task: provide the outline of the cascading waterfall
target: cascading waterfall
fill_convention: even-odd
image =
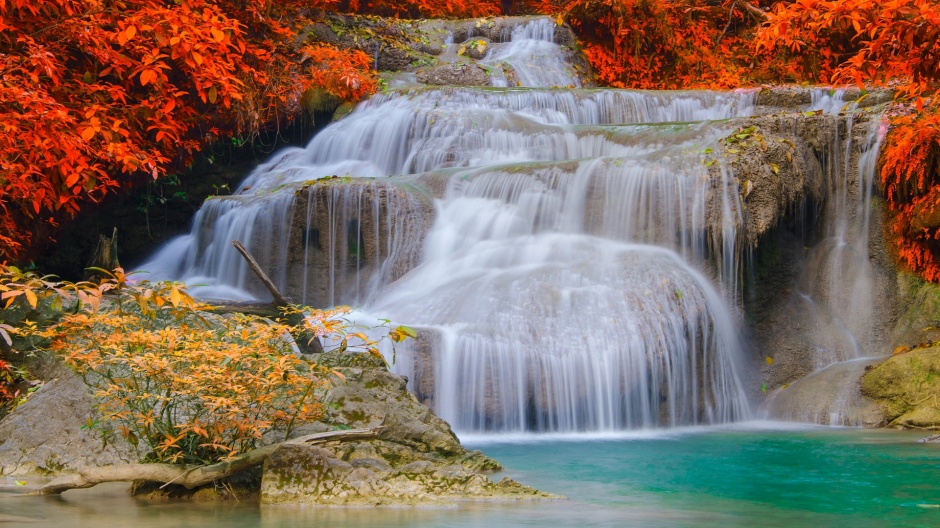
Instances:
[[[853,103],[845,101],[843,91],[814,93],[812,108],[832,112],[846,110],[842,133],[834,134],[826,151],[827,200],[821,212],[822,232],[819,239],[808,252],[804,268],[798,279],[798,293],[811,322],[808,336],[814,347],[815,372],[795,383],[792,389],[775,394],[769,403],[772,414],[786,419],[833,425],[863,426],[868,411],[859,394],[858,383],[867,366],[888,352],[883,314],[878,310],[879,282],[872,260],[872,202],[878,154],[885,131],[882,123],[876,119],[869,121],[865,134],[854,134]]]
[[[552,19],[542,18],[514,27],[509,38],[503,38],[506,43],[493,45],[487,53],[484,62],[492,67],[491,72],[501,72],[504,64],[514,73],[518,86],[537,87],[581,87],[580,79],[573,73],[571,65],[565,59],[554,42],[555,23]],[[509,86],[509,81],[505,75],[495,75],[491,85],[499,87]]]
[[[522,88],[480,89],[450,87],[385,93],[375,96],[316,136],[306,148],[285,149],[253,172],[232,197],[209,200],[197,216],[192,234],[172,242],[143,267],[158,277],[207,284],[195,292],[206,297],[245,298],[262,295],[229,244],[233,238],[244,241],[281,288],[305,303],[322,306],[351,302],[364,310],[422,329],[422,340],[399,350],[394,369],[409,376],[413,388],[460,431],[577,432],[732,421],[750,416],[750,404],[742,381],[744,364],[736,304],[742,207],[737,180],[723,164],[716,177],[704,163],[706,154],[735,129],[730,119],[753,115],[755,92],[656,92]],[[542,17],[512,30],[507,42],[493,44],[484,60],[495,66],[505,64],[520,83],[543,87],[579,85],[553,41],[554,21]]]

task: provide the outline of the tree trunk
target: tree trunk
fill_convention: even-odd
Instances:
[[[99,235],[99,239],[92,257],[86,268],[98,268],[110,271],[120,267],[117,250],[117,228],[114,228],[110,239],[103,235]],[[86,270],[85,276],[86,280],[94,280],[102,278],[102,274],[92,270]]]

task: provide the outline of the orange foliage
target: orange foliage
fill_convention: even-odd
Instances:
[[[894,0],[879,2],[864,0],[801,0],[791,3],[777,2],[757,36],[757,48],[788,50],[801,69],[805,79],[825,83],[855,83],[862,87],[865,82],[883,83],[898,79],[902,95],[913,97],[938,90],[940,78],[940,3],[935,0]]]
[[[498,15],[502,13],[502,2],[494,0],[351,0],[349,4],[349,11],[356,13],[405,18],[472,18]]]
[[[190,161],[192,154],[221,135],[247,133],[288,113],[305,87],[319,82],[343,97],[359,98],[373,88],[366,57],[359,52],[320,49],[310,55],[316,76],[303,76],[298,54],[288,46],[293,30],[277,22],[281,14],[304,7],[336,7],[335,0],[305,2],[258,3],[229,0],[37,0],[0,0],[0,203],[0,260],[23,257],[37,228],[77,212],[83,203],[100,200],[109,190],[128,185],[136,175],[162,176],[173,163]]]
[[[108,277],[98,283],[69,283],[0,264],[0,311],[16,303],[36,309],[41,301],[54,310],[66,312],[46,329],[25,320],[17,329],[2,324],[0,337],[10,344],[10,334],[40,338],[46,349],[61,356],[94,391],[102,421],[88,423],[104,435],[120,434],[152,462],[189,463],[211,463],[229,458],[259,446],[268,432],[288,436],[295,425],[322,417],[321,390],[333,376],[342,380],[342,374],[309,362],[295,353],[291,335],[317,336],[337,345],[339,351],[353,350],[380,356],[376,341],[344,318],[350,309],[315,310],[303,307],[288,307],[284,314],[303,315],[297,326],[241,314],[219,316],[208,312],[212,308],[193,299],[181,283],[132,282],[120,267],[112,272],[97,270]],[[18,396],[14,389],[20,375],[0,359],[0,410]],[[395,343],[417,334],[407,327],[390,328],[385,335]]]
[[[940,112],[934,111],[895,118],[883,152],[882,183],[889,205],[889,227],[892,231],[895,248],[901,261],[929,281],[940,282]]]
[[[546,13],[560,13],[563,19],[568,20],[579,36],[585,53],[601,82],[615,87],[649,89],[694,88],[725,88],[738,87],[752,82],[755,57],[746,41],[749,35],[745,30],[754,26],[753,14],[746,10],[741,3],[730,0],[719,2],[700,0],[654,1],[648,0],[575,0],[567,2],[544,0],[528,6],[528,10]]]
[[[777,52],[791,61],[798,76],[809,81],[833,83],[854,83],[864,88],[865,83],[887,84],[897,89],[899,99],[912,101],[911,113],[895,117],[883,153],[881,180],[889,207],[889,225],[898,256],[902,262],[931,281],[940,281],[940,109],[935,105],[940,88],[940,3],[936,0],[892,0],[884,2],[872,2],[861,0],[800,0],[792,3],[778,3],[757,35],[757,47]]]

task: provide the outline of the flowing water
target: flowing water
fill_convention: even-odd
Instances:
[[[570,500],[529,503],[467,503],[448,508],[337,508],[252,506],[247,504],[151,503],[137,502],[123,493],[125,486],[70,491],[59,497],[26,497],[4,492],[0,481],[0,525],[23,526],[126,527],[284,528],[297,526],[370,527],[590,526],[595,527],[795,527],[850,526],[854,528],[933,527],[940,524],[940,482],[935,478],[940,466],[940,447],[916,442],[917,434],[843,429],[778,430],[745,424],[731,428],[696,428],[606,436],[546,439],[533,443],[531,438],[468,443],[505,463],[507,475],[550,492],[567,495]]]
[[[734,119],[755,114],[755,92],[650,92],[550,88],[580,84],[552,39],[554,23],[545,17],[516,27],[483,60],[506,66],[523,88],[433,88],[380,93],[316,136],[306,148],[286,149],[255,170],[233,196],[209,200],[198,213],[192,234],[172,242],[143,267],[154,275],[203,285],[194,290],[202,296],[242,299],[263,295],[229,241],[243,240],[281,289],[310,305],[352,304],[367,312],[422,329],[422,342],[399,351],[394,369],[410,377],[411,387],[460,432],[606,432],[643,428],[731,422],[751,417],[753,392],[741,337],[740,295],[742,206],[736,177],[724,163],[710,173],[705,158],[737,126]],[[819,253],[821,277],[834,277],[849,261],[860,263],[850,279],[866,281],[866,254],[851,255],[840,248],[867,236],[867,227],[836,223]],[[848,299],[835,283],[807,302],[832,311],[831,320],[859,342],[870,316],[834,312],[831,307],[863,304],[872,294],[860,288]],[[843,190],[853,146],[841,144],[837,134],[828,159],[834,218],[848,215],[855,203]],[[819,93],[812,106],[830,112],[840,111],[841,98]],[[859,351],[832,353],[824,345],[819,367],[859,356]],[[878,153],[877,134],[873,134],[866,153]],[[870,174],[858,189],[870,188]],[[808,284],[828,279],[807,277]]]

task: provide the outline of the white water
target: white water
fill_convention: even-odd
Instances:
[[[483,62],[491,66],[491,72],[501,72],[504,64],[513,72],[518,86],[537,87],[581,87],[581,82],[554,42],[555,21],[543,18],[514,28],[507,43],[493,45],[489,50]],[[509,79],[502,75],[494,75],[492,86],[503,87],[510,86]]]
[[[752,114],[754,92],[642,92],[615,90],[476,89],[446,88],[377,95],[322,132],[305,148],[287,149],[253,172],[231,198],[209,200],[197,217],[193,234],[173,242],[142,267],[161,277],[206,284],[196,292],[207,297],[246,298],[261,293],[228,242],[242,239],[281,288],[301,291],[300,300],[313,304],[356,303],[372,313],[423,329],[424,343],[400,351],[394,368],[428,389],[422,393],[441,416],[462,432],[607,432],[641,428],[730,422],[747,418],[751,411],[742,380],[743,361],[735,303],[740,265],[737,230],[742,214],[736,180],[724,166],[716,179],[703,164],[705,152],[734,128],[720,120]],[[510,64],[518,80],[538,86],[575,85],[566,69],[527,68],[535,48],[556,58],[539,57],[536,66],[562,60],[544,19],[512,32],[512,42],[494,47],[486,60]],[[443,198],[434,202],[434,222],[423,241],[420,182],[414,175],[447,180]],[[358,183],[310,182],[327,175],[359,177]],[[306,197],[306,207],[297,208],[298,196]]]

